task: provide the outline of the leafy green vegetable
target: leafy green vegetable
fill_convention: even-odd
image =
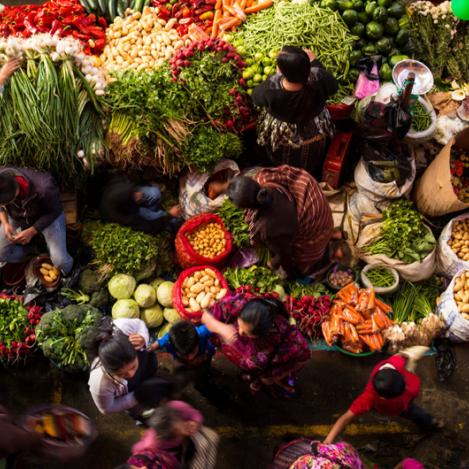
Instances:
[[[83,292],[81,291],[76,291],[69,288],[64,288],[60,291],[60,295],[64,297],[77,304],[88,304],[90,300],[90,297]]]
[[[245,220],[244,210],[237,208],[228,198],[218,210],[218,213],[223,220],[227,229],[231,234],[235,246],[239,248],[246,247],[250,245],[249,227]]]
[[[61,309],[57,309],[43,315],[36,331],[38,343],[45,356],[51,360],[59,367],[72,371],[81,371],[87,369],[89,365],[85,350],[87,335],[92,328],[97,325],[102,316],[99,310],[89,305],[71,305]]]
[[[281,278],[269,269],[264,267],[254,266],[247,268],[227,268],[224,272],[225,278],[231,288],[236,289],[242,286],[250,286],[255,290],[261,293],[273,291],[278,284],[282,285],[283,282]]]
[[[304,296],[319,298],[320,296],[327,295],[332,296],[331,292],[330,292],[326,286],[321,283],[317,282],[305,285],[298,282],[291,282],[286,286],[292,297],[300,299]]]
[[[92,250],[94,254],[94,262],[98,267],[103,275],[107,277],[116,273],[123,273],[141,278],[151,276],[154,272],[159,275],[173,271],[174,266],[168,236],[164,234],[153,236],[113,223],[108,224],[97,221],[89,221],[84,224],[83,231],[83,240]]]
[[[421,262],[435,247],[436,241],[432,233],[426,227],[423,222],[423,216],[418,212],[412,208],[412,202],[405,200],[398,200],[390,205],[383,213],[384,221],[382,226],[380,235],[365,248],[368,253],[372,255],[382,254],[394,259],[399,259],[406,263]]]

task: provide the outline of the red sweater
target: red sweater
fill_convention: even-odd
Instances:
[[[406,361],[405,357],[399,355],[395,355],[377,364],[373,370],[370,378],[363,393],[359,395],[351,405],[350,410],[354,415],[364,414],[372,409],[383,415],[394,416],[400,415],[408,409],[410,402],[418,397],[420,390],[420,380],[418,376],[410,372],[405,369]],[[406,385],[404,392],[399,396],[394,398],[388,399],[381,397],[375,390],[373,386],[373,378],[382,366],[390,363],[403,377]]]

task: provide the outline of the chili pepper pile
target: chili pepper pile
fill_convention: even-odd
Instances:
[[[176,29],[181,36],[187,35],[190,25],[194,24],[200,27],[205,33],[210,34],[212,29],[216,0],[153,0],[151,5],[159,9],[158,17],[166,21],[172,18],[178,19],[178,25]]]
[[[56,34],[61,37],[72,36],[83,43],[85,53],[97,55],[101,53],[106,43],[105,32],[107,25],[106,21],[103,17],[98,18],[93,14],[88,15],[77,0],[51,0],[41,5],[24,5],[16,7],[5,7],[0,14],[0,37],[15,36],[26,38],[39,33],[45,33]]]
[[[321,338],[321,325],[328,315],[331,307],[331,300],[329,295],[324,295],[317,298],[313,296],[304,296],[300,298],[288,297],[285,303],[290,316],[294,318],[299,329],[304,336],[312,340],[314,339]]]
[[[452,180],[453,190],[459,200],[465,203],[469,203],[469,157],[466,150],[453,146],[451,152],[450,169]]]
[[[0,294],[0,361],[11,363],[26,357],[36,345],[35,329],[41,318],[41,308],[36,306],[27,306],[23,305],[21,300],[17,297],[4,294]]]

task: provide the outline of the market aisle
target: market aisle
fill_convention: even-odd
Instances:
[[[236,379],[234,368],[223,359],[216,358],[217,381],[229,389],[233,404],[228,409],[216,410],[192,391],[187,394],[187,399],[202,410],[209,425],[218,429],[222,436],[218,468],[225,469],[267,468],[274,450],[286,436],[299,433],[322,436],[326,434],[329,426],[365,384],[370,370],[380,357],[376,355],[362,360],[328,352],[315,352],[313,359],[302,374],[299,387],[300,397],[288,403],[271,400],[264,396],[251,398],[243,384]],[[443,433],[422,439],[411,433],[411,429],[405,422],[396,421],[389,425],[386,419],[369,415],[350,427],[346,438],[359,447],[369,446],[371,459],[382,464],[391,464],[406,456],[414,456],[424,461],[428,469],[456,469],[466,467],[463,461],[469,461],[467,428],[469,421],[469,347],[458,347],[456,351],[457,367],[454,376],[446,383],[438,383],[434,358],[430,357],[423,360],[419,369],[423,384],[422,402],[424,406],[448,422],[448,429]],[[126,458],[129,446],[137,440],[141,432],[127,416],[100,416],[88,397],[85,375],[81,380],[74,376],[55,377],[41,361],[36,367],[0,374],[9,402],[18,411],[51,399],[77,407],[97,420],[100,436],[87,457],[74,465],[68,464],[68,469],[89,468],[111,469]],[[62,467],[47,465],[51,469]]]

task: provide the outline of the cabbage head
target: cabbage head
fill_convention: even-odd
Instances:
[[[150,285],[157,291],[158,288],[161,284],[165,282],[165,280],[161,278],[158,278],[150,282]]]
[[[156,293],[155,289],[151,286],[147,284],[140,284],[136,289],[134,293],[134,297],[139,306],[146,308],[153,306],[156,302]]]
[[[135,279],[131,276],[124,274],[117,274],[111,278],[108,284],[108,290],[112,297],[118,300],[123,299],[130,299],[136,287],[136,283]]]
[[[163,310],[159,304],[153,306],[148,308],[144,308],[141,312],[141,318],[146,324],[148,328],[155,328],[161,326],[164,320]]]
[[[164,314],[164,318],[167,322],[171,323],[175,323],[181,321],[182,319],[176,309],[170,308],[165,308],[163,314]]]
[[[157,298],[159,303],[164,307],[171,307],[172,305],[172,292],[174,285],[174,283],[169,281],[164,281],[166,282],[161,283],[157,290]]]
[[[123,299],[116,301],[112,308],[112,319],[125,318],[140,318],[140,309],[136,301],[131,299]]]

